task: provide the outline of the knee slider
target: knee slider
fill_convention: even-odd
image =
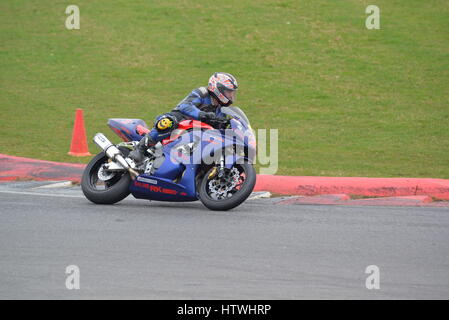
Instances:
[[[159,132],[166,132],[174,128],[176,124],[176,120],[173,116],[169,115],[163,115],[163,116],[156,120],[155,127]]]

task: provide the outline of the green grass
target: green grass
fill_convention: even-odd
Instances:
[[[95,132],[102,131],[113,137],[106,125],[107,119],[113,117],[144,118],[149,124],[156,115],[170,110],[193,88],[205,84],[212,71],[227,71],[237,76],[241,87],[237,104],[246,110],[255,128],[279,128],[279,174],[302,175],[395,177],[405,176],[449,178],[449,7],[446,0],[379,0],[374,3],[381,8],[381,30],[366,30],[364,9],[373,1],[350,0],[270,1],[130,1],[44,1],[9,0],[0,2],[0,84],[0,153],[59,161],[88,162],[88,158],[75,158],[68,156],[75,109],[83,107],[91,153],[98,150],[90,140]],[[65,30],[65,7],[75,3],[81,8],[81,30]]]

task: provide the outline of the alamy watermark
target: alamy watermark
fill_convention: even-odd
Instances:
[[[370,265],[366,267],[365,272],[365,273],[370,275],[366,278],[365,284],[366,288],[370,290],[375,289],[380,289],[380,270],[378,266],[376,265]]]
[[[79,290],[80,288],[80,270],[78,266],[74,265],[70,265],[66,267],[65,273],[69,275],[66,278],[65,285],[68,290],[72,290],[74,289]]]
[[[170,160],[175,163],[192,164],[211,164],[219,162],[221,158],[225,163],[232,163],[241,164],[246,163],[255,164],[258,162],[261,174],[275,174],[278,169],[278,129],[260,129],[257,130],[257,136],[254,130],[250,129],[246,130],[230,129],[223,130],[213,129],[207,130],[193,129],[191,135],[183,134],[175,129],[171,134],[170,139],[177,142],[170,150]]]
[[[65,27],[69,30],[79,30],[80,28],[80,11],[78,6],[76,5],[70,5],[66,7],[65,13],[69,15],[66,19],[65,23]]]
[[[366,7],[365,12],[365,13],[370,15],[365,19],[365,25],[367,29],[371,30],[376,29],[380,29],[380,10],[378,6],[374,5],[370,5]]]

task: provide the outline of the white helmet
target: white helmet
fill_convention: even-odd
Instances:
[[[236,95],[236,91],[238,87],[237,81],[235,77],[228,73],[220,72],[215,72],[209,79],[208,86],[208,90],[212,96],[214,96],[220,104],[220,105],[225,106],[232,104],[235,99]]]

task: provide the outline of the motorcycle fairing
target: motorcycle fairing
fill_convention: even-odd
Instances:
[[[113,131],[125,142],[130,141],[140,141],[146,129],[149,131],[147,125],[144,120],[138,119],[112,118],[108,120],[108,125],[111,129]]]
[[[173,201],[175,202],[194,201],[198,200],[195,183],[196,165],[186,168],[180,182],[176,183],[168,179],[160,177],[143,174],[140,175],[134,180],[130,186],[130,190],[135,198],[144,199],[163,201]]]

